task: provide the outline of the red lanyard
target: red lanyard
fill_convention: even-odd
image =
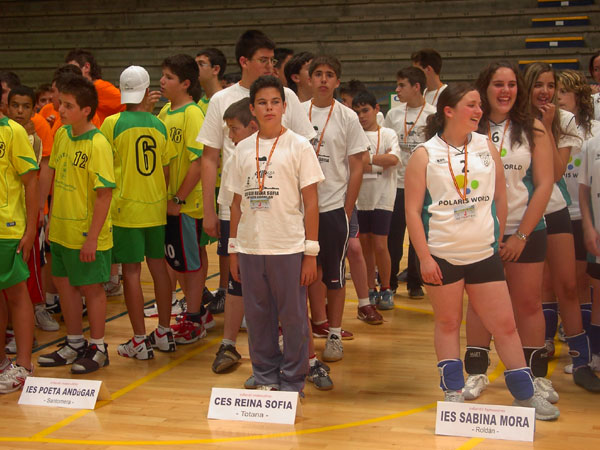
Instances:
[[[499,152],[502,152],[503,144],[506,132],[510,123],[510,119],[507,119],[504,128],[502,138],[500,143]],[[491,142],[493,143],[492,137],[491,134],[491,127],[489,127],[488,130],[488,136]]]
[[[467,156],[468,158],[467,151],[467,144],[468,140],[465,140],[464,149],[464,155],[465,159],[464,164],[464,181],[463,190],[462,194],[457,182],[452,167],[450,157],[450,146],[446,141],[447,147],[447,153],[448,165],[449,169],[455,188],[459,195],[462,200],[465,201],[467,192],[466,193],[468,183],[467,179],[468,167]]]
[[[408,137],[415,127],[426,104],[426,101],[424,101],[422,106],[413,124],[409,130],[407,130],[407,116],[408,106],[406,106],[404,120],[404,143],[406,144],[408,140]]]
[[[320,149],[321,147],[324,134],[329,121],[335,104],[335,100],[332,100],[331,106],[324,126],[321,132],[321,133],[316,151],[317,156],[319,155]],[[313,103],[311,100],[311,104],[309,110],[309,121],[313,122],[312,121],[312,113]]]
[[[268,166],[277,144],[280,137],[286,129],[282,126],[280,133],[277,137],[271,149],[265,166],[265,170],[263,172],[262,177],[260,176],[259,155],[259,137],[257,132],[256,145],[256,159],[257,173],[258,189],[261,194],[264,187],[266,174],[267,172]]]

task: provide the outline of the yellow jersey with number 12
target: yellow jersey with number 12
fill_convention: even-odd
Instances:
[[[126,111],[107,117],[100,129],[112,146],[114,161],[114,170],[116,183],[111,204],[111,214],[114,225],[131,228],[141,228],[157,226],[166,224],[166,211],[167,193],[163,167],[170,164],[171,159],[175,157],[175,149],[167,144],[167,132],[164,123],[149,112],[137,111]]]
[[[73,136],[71,126],[62,126],[56,133],[49,164],[55,171],[53,201],[50,226],[49,240],[71,249],[80,249],[86,240],[91,225],[97,196],[96,190],[100,188],[115,188],[112,151],[111,147],[104,135],[96,128],[77,136]],[[109,250],[113,247],[111,218],[109,213],[98,237],[97,251]]]

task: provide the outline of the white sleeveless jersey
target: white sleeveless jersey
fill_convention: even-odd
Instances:
[[[489,149],[486,136],[472,132],[470,141],[467,146],[467,196],[464,202],[457,191],[449,169],[448,158],[449,153],[453,172],[462,194],[465,180],[464,174],[465,158],[464,147],[456,148],[448,145],[437,135],[423,144],[429,155],[426,177],[427,190],[425,196],[422,213],[422,218],[430,253],[455,265],[466,265],[488,258],[497,250],[499,234],[499,225],[496,215],[494,202],[495,182],[495,164]]]
[[[518,230],[534,190],[532,167],[532,154],[524,132],[521,138],[521,144],[511,142],[512,123],[505,131],[506,120],[497,124],[489,120],[491,141],[499,150],[503,165],[506,180],[507,192],[508,215],[504,234],[509,235],[513,234]],[[533,231],[545,228],[545,222],[543,216]],[[499,148],[502,143],[502,149]]]
[[[582,155],[581,146],[573,147],[572,149],[570,158],[565,171],[564,177],[569,195],[571,199],[571,204],[569,207],[569,213],[572,220],[581,220],[581,214],[579,206],[579,201],[578,197],[579,193],[578,180],[580,172],[580,168],[582,161]],[[589,133],[586,133],[582,126],[577,125],[577,129],[578,135],[583,142],[595,136],[600,135],[600,122],[593,120],[591,122],[591,129]]]
[[[590,204],[592,212],[592,218],[596,231],[600,231],[600,135],[597,135],[583,143],[581,154],[582,162],[579,175],[579,183],[590,187]],[[600,263],[600,258],[588,253],[587,262]]]
[[[581,140],[578,135],[577,128],[574,115],[566,110],[559,109],[560,119],[560,127],[561,133],[557,146],[558,148],[571,147],[571,151],[581,147]],[[545,215],[561,210],[571,204],[571,199],[567,189],[565,179],[563,178],[554,184],[551,196],[545,212]]]
[[[593,102],[594,108],[594,119],[600,121],[600,93],[597,93],[592,95]]]

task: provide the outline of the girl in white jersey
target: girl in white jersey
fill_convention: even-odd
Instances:
[[[556,79],[553,69],[547,64],[538,62],[529,65],[525,73],[525,80],[529,90],[529,102],[532,113],[541,120],[550,138],[552,145],[553,172],[555,183],[545,215],[548,237],[548,241],[542,298],[544,302],[543,307],[547,322],[546,338],[553,337],[555,329],[550,329],[556,322],[551,319],[557,312],[551,309],[554,294],[558,299],[562,321],[573,364],[573,378],[575,383],[589,391],[600,392],[600,381],[588,365],[590,361],[589,341],[582,325],[576,286],[575,257],[574,240],[568,208],[570,201],[563,176],[570,157],[572,147],[580,146],[582,141],[578,138],[574,115],[556,107]]]
[[[573,231],[575,247],[577,283],[577,288],[584,330],[589,334],[590,319],[592,306],[590,292],[590,281],[586,272],[587,266],[587,254],[584,241],[582,225],[582,217],[579,205],[579,178],[583,157],[581,147],[573,147],[564,177],[571,200],[569,210]],[[557,95],[559,107],[575,115],[578,136],[584,141],[600,134],[600,122],[593,120],[594,110],[590,87],[583,73],[573,70],[564,70],[558,76],[558,90]]]
[[[600,83],[600,51],[598,51],[590,57],[589,66],[589,73],[592,78],[596,83]],[[593,92],[592,97],[593,104],[594,108],[594,116],[595,120],[600,120],[600,85],[595,84],[591,86]]]
[[[514,64],[506,61],[491,63],[479,75],[476,85],[482,100],[483,118],[479,126],[480,133],[487,135],[500,154],[506,179],[508,211],[507,222],[499,254],[502,259],[525,359],[535,378],[534,382],[539,393],[552,403],[558,400],[558,396],[547,378],[548,359],[544,343],[544,316],[542,311],[541,288],[546,250],[546,231],[543,215],[551,193],[553,184],[551,150],[549,139],[541,122],[534,119],[528,112],[528,100],[522,77]],[[489,382],[486,373],[489,363],[490,335],[470,305],[467,315],[467,348],[465,356],[465,368],[469,375],[465,384],[464,397],[469,400],[477,398]]]
[[[421,274],[433,306],[435,326],[434,339],[441,381],[440,386],[445,392],[445,401],[463,401],[464,376],[462,362],[459,358],[463,295],[466,290],[473,308],[485,326],[494,336],[497,349],[506,367],[505,378],[508,387],[515,398],[515,405],[535,407],[537,419],[550,420],[558,418],[559,411],[535,392],[531,371],[526,365],[516,327],[501,260],[497,251],[499,234],[503,232],[507,213],[505,181],[501,160],[495,148],[484,135],[475,133],[482,114],[479,94],[470,84],[451,85],[440,94],[436,114],[429,116],[426,135],[430,138],[426,143],[418,147],[410,158],[405,177],[406,217],[410,236],[420,261]]]

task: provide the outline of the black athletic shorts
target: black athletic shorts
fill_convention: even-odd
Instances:
[[[232,276],[230,271],[229,276],[228,287],[228,291],[227,291],[229,294],[241,297],[243,296],[242,289],[242,285],[239,281],[238,283]]]
[[[567,206],[566,207],[558,211],[548,214],[544,216],[546,223],[547,235],[557,234],[573,234],[572,226],[570,217]]]
[[[358,210],[358,222],[361,233],[371,233],[375,235],[388,236],[389,234],[392,217],[393,212],[379,209],[364,211]]]
[[[333,210],[319,214],[319,234],[318,238],[320,247],[320,251],[317,260],[318,264],[322,267],[323,275],[322,280],[328,289],[341,289],[345,284],[345,260],[349,236],[349,225],[344,208]]]
[[[447,285],[464,279],[465,284],[479,284],[498,281],[504,281],[505,279],[503,264],[498,253],[495,253],[491,256],[481,261],[465,265],[454,265],[443,259],[433,256],[439,267],[442,273],[442,284]],[[437,286],[429,283],[424,283],[426,285]],[[420,273],[420,264],[417,265]]]
[[[165,233],[165,256],[168,263],[176,272],[193,272],[199,270],[201,266],[200,248],[199,244],[202,236],[202,219],[195,219],[183,213],[177,216],[167,215],[167,221]]]
[[[218,240],[217,247],[217,255],[222,256],[229,256],[228,249],[228,242],[230,235],[230,221],[226,220],[219,220],[220,224],[220,236]]]
[[[516,263],[533,263],[545,261],[547,246],[547,232],[545,228],[541,230],[533,231],[530,235],[528,240],[521,254]],[[504,242],[512,235],[506,235],[502,238]]]
[[[585,246],[583,230],[582,223],[582,219],[578,220],[572,220],[572,226],[574,241],[576,261],[587,261],[587,251]]]

